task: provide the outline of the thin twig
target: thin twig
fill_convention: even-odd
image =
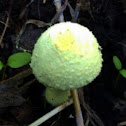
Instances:
[[[35,78],[30,81],[24,84],[24,85],[20,87],[21,93],[24,93],[30,85],[36,81],[36,78]]]
[[[68,5],[69,9],[72,19],[74,18],[75,14],[75,12],[73,8],[72,7],[68,1]]]
[[[46,0],[43,0],[43,4],[47,3],[46,2]]]
[[[56,8],[57,13],[59,13],[61,9],[61,0],[54,0],[54,4]],[[58,18],[59,22],[64,22],[64,18],[63,13],[64,12],[60,13],[59,20]]]
[[[0,46],[2,46],[3,37],[4,37],[6,30],[8,26],[9,18],[9,14],[8,17],[7,17],[4,29],[0,38]]]
[[[2,21],[0,21],[1,24],[6,25],[6,23]],[[7,27],[9,27],[8,25]]]
[[[57,107],[51,111],[40,118],[28,126],[37,126],[41,124],[47,120],[55,115],[66,108],[66,107],[70,106],[73,102],[71,98],[70,101],[63,104]]]
[[[68,4],[68,0],[65,0],[63,5],[61,6],[59,11],[55,14],[54,18],[51,20],[51,24],[55,23],[57,20],[57,18],[58,20],[60,16],[66,8],[67,4]]]
[[[80,8],[80,4],[78,2],[76,5],[74,17],[73,16],[72,22],[77,22],[77,21],[79,14]]]
[[[122,122],[117,124],[117,126],[126,126],[126,121],[124,121]]]
[[[84,123],[82,113],[80,106],[80,104],[77,91],[76,89],[75,89],[71,91],[73,98],[74,105],[75,109],[76,116],[77,126],[84,126]]]
[[[30,74],[32,74],[32,70],[31,69],[29,69],[19,73],[12,77],[11,77],[8,79],[7,80],[4,80],[0,82],[0,85],[4,84],[4,85],[10,85],[10,83],[16,82],[15,81],[17,81],[25,77],[29,76]],[[15,83],[14,84],[15,84]],[[16,85],[15,85],[16,86]]]
[[[31,0],[26,6],[23,10],[19,16],[19,19],[23,18],[23,17],[26,12],[28,8],[34,1],[35,0]]]
[[[96,126],[96,124],[95,123],[97,123],[97,125],[99,125],[99,126],[104,126],[103,122],[102,121],[96,114],[96,113],[88,106],[88,104],[86,104],[84,99],[83,88],[81,88],[79,89],[79,98],[80,98],[80,102],[81,102],[82,106],[86,110],[87,116],[89,116],[90,117],[90,123],[92,124],[92,126]],[[94,123],[94,122],[96,122]]]
[[[47,23],[39,20],[29,19],[29,21],[28,19],[22,27],[17,37],[15,42],[16,46],[16,49],[22,51],[32,52],[29,50],[27,50],[21,47],[19,47],[20,42],[19,44],[19,42],[21,38],[21,37],[23,34],[25,30],[27,25],[29,24],[33,24],[39,27],[40,28],[41,26],[41,28],[46,26],[50,26],[51,24],[52,23]]]
[[[3,37],[4,37],[6,30],[7,29],[10,17],[10,15],[12,7],[13,0],[11,0],[9,9],[8,13],[7,17],[8,16],[6,20],[5,26],[1,36],[0,39],[0,46],[2,46]]]

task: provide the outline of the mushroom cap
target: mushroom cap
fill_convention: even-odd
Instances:
[[[69,90],[79,88],[88,84],[94,80],[99,74],[101,70],[102,64],[103,59],[102,58],[101,48],[98,43],[95,37],[89,29],[79,24],[70,22],[62,22],[64,23],[59,23],[52,26],[45,31],[40,37],[34,47],[31,60],[31,64],[30,65],[32,69],[34,74],[38,81],[46,86],[62,90]]]

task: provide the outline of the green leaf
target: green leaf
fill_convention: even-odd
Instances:
[[[12,55],[8,58],[7,65],[11,67],[12,68],[18,68],[23,66],[27,64],[31,61],[31,54],[27,52],[18,52],[20,53],[16,53]]]
[[[113,56],[113,62],[117,70],[121,70],[122,68],[122,63],[121,62],[117,56]]]
[[[0,71],[2,69],[4,65],[3,64],[0,60]]]
[[[126,77],[126,69],[122,69],[121,71],[120,69],[120,73],[125,79]]]

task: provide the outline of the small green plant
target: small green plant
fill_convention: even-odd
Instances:
[[[115,81],[115,89],[116,87],[117,86],[120,75],[122,75],[125,79],[126,77],[126,69],[124,69],[122,68],[122,64],[120,60],[117,56],[113,56],[113,62],[115,67],[118,71],[118,75]]]
[[[5,75],[6,67],[8,66],[12,68],[17,68],[21,67],[25,65],[31,61],[31,54],[27,52],[20,52],[13,54],[10,56],[9,57],[6,64],[3,64],[1,60],[0,63],[0,70],[4,69],[3,70],[3,78],[1,79],[4,79]]]
[[[0,71],[2,69],[4,65],[3,64],[0,60]]]

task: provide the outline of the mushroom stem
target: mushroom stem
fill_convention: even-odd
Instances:
[[[71,93],[73,97],[73,101],[75,110],[76,118],[77,126],[84,126],[84,123],[81,109],[79,100],[77,90],[75,89],[71,91]]]

